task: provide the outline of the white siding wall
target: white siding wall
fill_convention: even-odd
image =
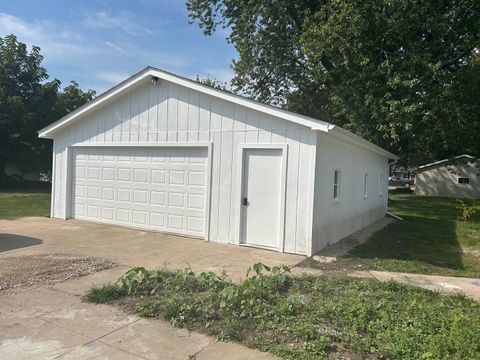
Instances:
[[[318,133],[315,178],[315,187],[313,225],[313,253],[344,238],[365,226],[385,216],[387,198],[388,159],[344,142],[330,134]],[[333,198],[333,183],[334,169],[341,169],[339,201],[335,202]],[[364,172],[368,173],[367,189],[368,197],[364,199]],[[380,174],[383,174],[383,195],[379,195]]]
[[[308,128],[268,115],[161,80],[158,86],[145,84],[128,92],[110,103],[103,106],[87,118],[79,120],[67,128],[54,139],[54,155],[53,216],[61,218],[65,217],[66,201],[66,183],[67,149],[69,145],[83,143],[213,143],[210,233],[210,240],[225,243],[236,243],[235,223],[240,199],[236,199],[237,189],[239,150],[239,143],[258,144],[288,144],[288,162],[286,196],[285,251],[302,254],[307,252],[307,244],[311,244],[311,193],[313,174],[312,162],[315,157],[316,134]]]
[[[422,171],[418,171],[416,177],[415,189],[417,195],[428,196],[435,196],[480,199],[480,170],[472,162],[467,165],[451,165],[445,166],[444,164],[431,168]],[[458,184],[458,177],[469,177],[469,184]]]

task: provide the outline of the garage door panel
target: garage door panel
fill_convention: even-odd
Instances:
[[[188,216],[187,219],[187,226],[188,230],[192,232],[196,232],[200,233],[203,232],[204,224],[204,219],[201,217]]]
[[[207,150],[203,148],[190,148],[152,149],[132,148],[127,149],[113,148],[87,148],[74,150],[74,171],[72,188],[73,194],[73,217],[82,219],[189,235],[204,236],[206,211],[207,173]]]

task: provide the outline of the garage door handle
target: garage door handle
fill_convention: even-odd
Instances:
[[[248,200],[247,197],[244,197],[242,200],[242,204],[245,206],[249,205],[248,204]]]

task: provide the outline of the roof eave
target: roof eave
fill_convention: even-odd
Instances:
[[[171,82],[200,92],[209,95],[274,116],[293,122],[311,129],[328,133],[332,132],[336,133],[345,140],[356,144],[368,149],[373,152],[382,155],[391,159],[398,159],[399,157],[348,131],[332,124],[288,111],[272,106],[254,101],[250,99],[202,84],[196,81],[181,77],[171,73],[152,67],[146,67],[132,76],[97,97],[79,108],[46,127],[38,131],[39,137],[44,138],[53,139],[58,131],[77,118],[87,114],[91,109],[108,101],[115,96],[150,77],[156,77],[162,80]]]
[[[147,67],[128,78],[118,84],[82,106],[51,124],[37,131],[39,138],[53,139],[56,131],[76,118],[84,114],[95,107],[107,101],[119,93],[140,82],[150,76],[151,68]]]
[[[400,157],[366,140],[361,137],[354,134],[347,130],[335,125],[331,125],[331,126],[328,132],[338,135],[341,138],[347,141],[362,147],[372,152],[385,157],[392,160],[396,160],[400,159]]]
[[[434,162],[420,166],[417,169],[417,171],[422,171],[424,170],[449,161],[453,159],[468,158],[472,160],[473,160],[477,159],[473,156],[467,154],[463,154],[454,157],[450,159],[445,159]]]
[[[213,88],[195,81],[178,76],[152,67],[147,67],[140,71],[84,105],[55,122],[37,132],[40,138],[53,138],[56,131],[78,117],[84,114],[93,108],[107,101],[112,97],[151,76],[155,76],[162,80],[172,82],[176,84],[190,88],[197,91],[241,105],[305,126],[314,130],[328,131],[330,124],[322,121],[297,114],[292,113],[279,108],[257,102],[235,94]]]

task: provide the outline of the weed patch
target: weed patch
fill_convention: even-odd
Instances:
[[[90,303],[95,303],[99,304],[111,302],[112,301],[123,297],[127,295],[127,291],[121,287],[113,284],[108,284],[101,287],[95,287],[89,290],[87,294],[83,296],[83,300]]]
[[[480,359],[480,304],[458,295],[445,295],[391,281],[382,283],[369,279],[350,279],[343,277],[317,277],[313,276],[291,277],[287,267],[270,268],[257,263],[249,272],[245,280],[239,284],[230,283],[225,277],[209,272],[195,274],[189,270],[178,271],[160,270],[149,271],[143,268],[135,268],[126,273],[116,284],[93,289],[83,298],[87,301],[100,302],[110,302],[119,295],[134,299],[136,312],[142,316],[155,318],[160,317],[169,321],[175,326],[183,327],[211,335],[223,340],[234,341],[290,359],[331,359],[335,358],[372,359]]]

